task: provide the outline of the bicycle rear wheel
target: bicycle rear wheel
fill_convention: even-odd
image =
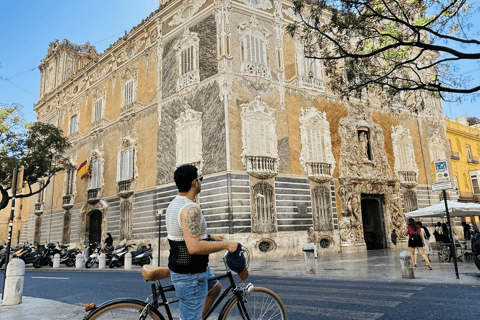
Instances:
[[[244,302],[245,308],[251,320],[263,319],[264,320],[287,320],[287,315],[285,307],[280,298],[272,291],[266,288],[256,287],[253,292],[246,296],[246,301]],[[225,312],[218,318],[222,320],[242,320],[247,319],[237,298],[234,298],[228,302],[228,304],[225,308]]]
[[[133,301],[129,302],[123,301],[119,301],[112,304],[109,304],[95,311],[91,316],[86,319],[91,320],[111,320],[115,319],[130,320],[138,320],[143,309],[144,309],[144,305],[142,303]],[[164,318],[159,316],[152,311],[151,310],[145,319],[152,320],[164,320]]]

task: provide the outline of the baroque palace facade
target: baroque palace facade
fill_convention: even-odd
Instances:
[[[199,199],[210,233],[218,233],[247,245],[254,254],[289,255],[301,254],[308,228],[313,226],[319,235],[320,252],[345,252],[388,247],[391,230],[405,228],[404,212],[439,202],[438,194],[430,192],[433,181],[432,160],[448,158],[448,144],[440,100],[424,96],[425,109],[418,114],[388,111],[382,107],[374,92],[363,92],[347,100],[332,94],[319,62],[305,59],[301,42],[286,33],[285,27],[295,18],[290,2],[265,0],[191,0],[167,2],[100,55],[89,44],[75,45],[66,40],[52,42],[40,66],[41,74],[40,100],[35,107],[38,120],[55,124],[71,139],[73,147],[68,155],[77,167],[86,160],[91,161],[92,175],[84,179],[77,178],[75,172],[58,174],[42,194],[31,199],[29,216],[21,221],[20,242],[64,242],[75,246],[104,239],[109,231],[116,241],[125,238],[137,244],[150,243],[157,248],[159,221],[161,225],[162,249],[168,250],[163,212],[177,193],[172,177],[175,168],[183,164],[195,164],[205,177]]]

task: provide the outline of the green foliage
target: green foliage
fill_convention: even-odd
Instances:
[[[39,122],[28,124],[22,124],[21,116],[18,110],[18,106],[11,107],[2,104],[0,107],[0,136],[0,191],[5,199],[5,192],[12,187],[13,174],[15,166],[24,167],[24,180],[31,191],[18,196],[19,197],[27,197],[39,192],[32,192],[31,186],[40,181],[44,181],[46,186],[55,173],[65,170],[72,170],[76,168],[62,155],[70,148],[70,144],[67,139],[62,134],[62,130],[52,125]],[[2,199],[2,204],[6,200]]]

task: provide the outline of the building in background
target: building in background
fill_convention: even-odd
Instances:
[[[40,66],[41,74],[40,100],[35,106],[38,120],[52,123],[63,129],[74,145],[68,154],[77,167],[86,161],[92,173],[82,179],[74,172],[59,173],[46,190],[31,201],[29,219],[22,219],[20,240],[41,243],[58,241],[74,245],[103,241],[109,231],[117,242],[125,237],[129,242],[158,244],[159,221],[163,240],[166,236],[163,212],[177,193],[172,177],[175,168],[184,164],[196,165],[204,177],[199,202],[211,233],[218,233],[245,244],[256,254],[298,255],[306,240],[305,231],[313,225],[319,236],[320,252],[358,251],[387,248],[392,229],[404,230],[405,226],[404,212],[437,203],[440,197],[429,188],[434,181],[432,166],[434,160],[449,158],[445,126],[440,100],[428,95],[423,96],[425,108],[418,115],[400,111],[392,113],[383,108],[375,92],[363,91],[347,100],[333,94],[319,62],[305,59],[301,41],[289,35],[284,28],[296,18],[289,1],[194,0],[167,2],[100,55],[90,44],[75,45],[66,40],[52,42]],[[169,249],[166,240],[161,248]]]

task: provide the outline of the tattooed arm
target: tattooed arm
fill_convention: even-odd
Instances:
[[[181,220],[183,232],[187,248],[190,254],[209,254],[227,249],[231,252],[234,252],[237,248],[237,243],[224,241],[218,242],[212,242],[201,240],[201,215],[199,210],[194,204],[184,209],[181,214]]]

